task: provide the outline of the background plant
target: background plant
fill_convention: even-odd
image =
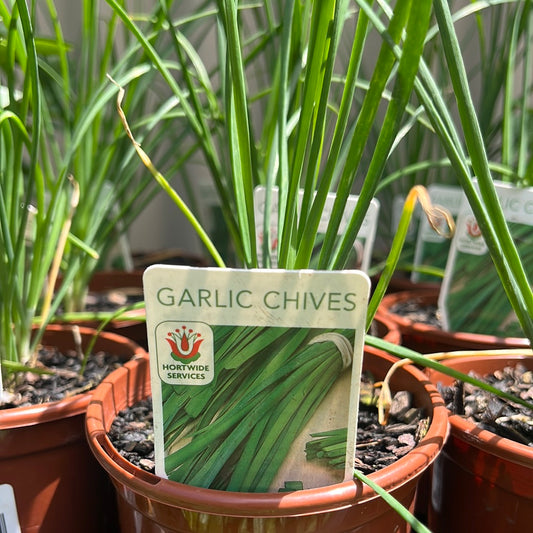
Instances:
[[[494,178],[519,187],[530,186],[533,173],[533,123],[532,119],[533,59],[530,48],[533,31],[533,5],[530,1],[497,6],[487,12],[483,11],[477,15],[481,38],[487,38],[480,45],[485,53],[481,59],[483,89],[481,93],[479,108],[480,130],[487,152],[488,165]],[[497,274],[491,261],[475,257],[467,269],[461,262],[463,255],[458,253],[453,276],[450,268],[450,292],[446,298],[447,314],[449,318],[449,327],[453,330],[460,328],[470,331],[508,336],[522,336],[520,324],[515,323],[510,307],[505,301],[495,308],[501,311],[490,320],[491,303],[504,299],[504,288],[498,284]],[[510,234],[516,245],[522,267],[529,277],[533,273],[529,252],[529,226],[508,222]],[[475,297],[469,297],[469,289],[476,286],[475,282],[483,271],[482,278],[487,281],[479,290]],[[495,28],[500,26],[494,19],[509,21],[497,39]],[[498,192],[502,203],[506,197],[501,187]],[[507,207],[506,215],[510,221],[514,219]],[[479,265],[476,272],[471,270],[477,260]]]
[[[533,295],[525,270],[525,264],[521,259],[507,223],[495,189],[493,173],[487,153],[482,130],[475,111],[473,100],[452,19],[447,5],[440,0],[435,5],[435,12],[442,38],[443,46],[456,101],[460,127],[455,128],[448,113],[440,112],[440,118],[446,125],[447,131],[439,126],[435,127],[444,145],[481,230],[504,289],[517,316],[525,336],[532,340]],[[513,34],[522,28],[525,38],[525,50],[529,49],[528,42],[531,35],[531,2],[517,3]],[[528,110],[524,104],[528,98],[531,74],[529,52],[525,52],[524,91],[517,101],[522,104],[517,108],[526,113],[519,116],[520,131],[527,124]],[[528,152],[531,148],[520,144],[516,157],[505,154],[507,149],[502,151],[502,161],[506,164],[511,163],[526,176],[528,165],[523,163],[529,157]],[[510,55],[508,60],[506,90],[510,91],[516,77],[514,63],[519,56]],[[514,113],[507,107],[502,120],[512,122]],[[502,141],[504,146],[511,127],[507,124],[503,129]],[[437,116],[429,111],[429,101],[425,106],[433,124],[437,125]],[[505,96],[505,106],[509,106],[509,101],[514,101],[514,97],[508,91]],[[479,192],[472,184],[472,175],[476,176],[479,186]],[[464,140],[465,153],[462,150],[461,133]],[[518,41],[514,40],[510,47],[518,46]],[[526,144],[529,136],[524,132]]]
[[[80,201],[73,215],[71,231],[63,259],[63,266],[77,263],[76,274],[65,279],[66,291],[64,306],[67,311],[84,310],[84,300],[90,279],[97,268],[109,263],[109,254],[117,251],[117,243],[126,244],[124,259],[126,266],[131,263],[125,235],[131,224],[158,190],[149,173],[139,171],[134,149],[124,132],[113,104],[118,87],[109,84],[108,75],[132,88],[123,104],[136,128],[139,140],[154,153],[153,158],[171,175],[182,161],[170,157],[180,139],[180,131],[167,127],[174,104],[174,97],[155,82],[155,74],[142,49],[129,33],[122,32],[116,16],[108,11],[101,0],[84,0],[81,5],[79,38],[71,43],[65,40],[62,20],[53,1],[36,4],[36,33],[54,44],[56,54],[39,54],[40,80],[47,105],[43,107],[43,124],[48,152],[50,170],[61,177],[70,172],[79,185]],[[152,12],[144,14],[139,20],[153,44],[159,40],[159,29],[164,22],[161,10],[156,6]],[[159,49],[164,52],[165,44],[160,44]]]
[[[252,196],[254,185],[279,186],[281,202],[278,224],[280,238],[278,265],[285,268],[307,267],[327,192],[334,189],[338,199],[321,252],[318,268],[342,268],[370,201],[374,197],[392,148],[414,121],[403,122],[406,111],[418,121],[421,113],[440,141],[454,171],[484,229],[489,246],[502,281],[528,335],[532,334],[529,303],[531,292],[493,190],[492,177],[458,47],[451,13],[445,0],[430,2],[395,2],[393,10],[385,1],[373,6],[358,0],[349,63],[336,72],[341,29],[347,30],[351,2],[268,2],[240,5],[229,0],[219,0],[194,15],[217,28],[219,58],[213,70],[206,67],[181,33],[184,19],[173,19],[169,8],[166,13],[179,69],[170,70],[146,36],[117,1],[107,1],[136,38],[178,99],[185,120],[195,134],[220,197],[227,225],[242,265],[252,268],[258,266]],[[419,57],[429,32],[429,16],[433,5],[437,23],[433,32],[446,53],[443,57],[450,72],[451,86],[458,105],[461,133],[442,95],[442,87]],[[359,68],[372,26],[384,39],[378,55],[370,48],[375,63],[369,83],[359,78]],[[341,241],[337,239],[338,220],[343,211],[343,203],[356,182],[356,175],[361,179],[359,204]],[[136,145],[145,165],[191,218],[195,218],[149,158],[145,150]],[[368,342],[425,365],[421,355],[402,349],[396,349],[368,336]],[[262,86],[249,75],[258,64],[271,81]],[[299,187],[304,189],[303,209],[298,215],[296,200]],[[264,112],[258,121],[252,110],[255,104],[263,103]],[[267,20],[267,26],[246,26],[247,16],[253,21]],[[376,124],[381,133],[372,144],[371,130]],[[416,107],[409,107],[413,86],[417,97]],[[331,100],[339,85],[343,87],[339,101]],[[473,173],[481,183],[479,194],[473,186]],[[216,257],[220,267],[225,264],[222,258]]]
[[[50,171],[47,152],[44,142],[43,109],[45,105],[39,78],[37,45],[32,33],[32,19],[25,2],[8,5],[2,1],[0,8],[4,32],[2,63],[2,84],[3,92],[0,127],[0,244],[2,251],[0,265],[0,358],[3,372],[29,362],[34,352],[33,347],[39,336],[35,336],[32,345],[31,334],[33,321],[42,303],[42,294],[48,284],[48,275],[64,230],[68,228],[73,207],[76,203],[76,186],[72,186],[66,176],[60,177]],[[47,320],[44,316],[42,327]]]
[[[14,363],[29,362],[46,325],[60,309],[82,310],[88,283],[93,273],[158,189],[148,172],[140,173],[134,150],[125,134],[114,106],[114,99],[118,90],[107,78],[110,73],[133,89],[124,105],[129,110],[140,137],[147,147],[157,146],[156,160],[172,161],[162,167],[170,172],[181,163],[167,157],[180,137],[179,131],[165,129],[167,114],[172,108],[173,96],[158,90],[154,82],[154,72],[141,47],[128,34],[120,32],[116,18],[100,0],[84,0],[82,4],[79,40],[70,44],[64,37],[62,20],[53,0],[30,2],[0,1],[0,80],[2,100],[0,219],[2,253],[1,338],[3,369],[18,368]],[[141,21],[154,41],[162,21],[156,10]],[[31,338],[32,321],[39,323],[39,333]]]
[[[489,166],[495,178],[521,186],[530,185],[531,161],[531,53],[529,44],[531,40],[531,2],[506,0],[495,2],[475,1],[469,2],[457,1],[449,2],[450,11],[465,64],[465,73],[487,155]],[[432,183],[459,186],[455,171],[438,136],[428,122],[428,117],[415,98],[412,105],[417,111],[417,121],[394,150],[387,164],[386,175],[378,188],[385,218],[393,212],[392,200],[398,195],[405,196],[414,183],[427,185]],[[452,117],[457,123],[454,100],[454,91],[439,36],[438,26],[434,25],[427,34],[424,58],[435,82],[452,113]],[[448,249],[447,245],[440,245],[442,258],[435,256],[434,262],[429,266],[445,267]],[[394,229],[394,220],[385,219],[380,228],[385,235],[384,243],[390,242],[385,233]],[[413,268],[412,250],[402,256],[406,267]],[[432,252],[438,253],[438,247],[434,244]]]

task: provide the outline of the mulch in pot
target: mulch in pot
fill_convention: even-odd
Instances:
[[[491,393],[457,380],[452,386],[438,386],[449,410],[453,413],[464,417],[477,425],[482,429],[488,430],[500,436],[528,446],[533,446],[533,411],[523,406],[498,397]],[[480,376],[473,372],[469,374],[492,385],[500,390],[507,392],[529,402],[533,402],[533,371],[527,369],[523,364],[518,364],[514,367],[508,366],[487,376]]]
[[[399,302],[390,308],[391,313],[399,315],[416,323],[421,323],[442,329],[442,323],[437,305],[427,304],[422,305],[417,299]]]
[[[421,409],[413,407],[409,393],[402,391],[395,394],[391,408],[389,419],[386,425],[379,425],[377,410],[373,400],[360,404],[358,422],[356,459],[353,466],[367,475],[390,465],[413,449],[423,437],[429,425],[429,420]],[[155,473],[153,424],[151,399],[147,399],[121,411],[113,423],[108,434],[113,445],[122,456],[136,466],[151,473]]]
[[[125,288],[121,289],[115,289],[98,292],[91,292],[86,296],[85,310],[89,312],[111,312],[116,311],[125,306],[128,306],[143,301],[144,296],[141,288]]]
[[[18,377],[16,386],[10,390],[8,400],[0,404],[0,409],[4,409],[42,404],[48,402],[57,401],[93,389],[111,372],[123,364],[124,358],[120,356],[103,352],[97,352],[89,356],[83,374],[79,374],[82,366],[82,355],[73,350],[63,353],[55,347],[42,346],[38,353],[37,368],[49,370],[53,373],[42,375],[30,372]]]

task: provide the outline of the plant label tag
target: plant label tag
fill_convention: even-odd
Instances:
[[[21,531],[17,513],[14,492],[12,486],[7,484],[2,484],[0,487],[0,533],[20,533]]]
[[[414,261],[415,268],[412,273],[411,278],[412,282],[431,281],[439,281],[441,280],[433,275],[420,272],[423,267],[430,267],[444,270],[445,269],[451,243],[451,240],[437,233],[431,226],[427,218],[422,212],[420,215],[420,222],[416,242]],[[449,210],[455,221],[460,210],[464,197],[464,193],[460,187],[437,184],[430,184],[427,189],[432,203]]]
[[[264,264],[263,255],[265,238],[270,243],[268,248],[269,252],[270,266],[276,269],[277,265],[278,231],[278,220],[279,212],[278,191],[277,187],[272,187],[272,194],[268,198],[265,187],[259,186],[254,189],[254,204],[258,260],[260,265]],[[347,268],[359,269],[367,273],[370,266],[377,226],[380,205],[378,199],[372,199],[353,247],[353,251],[347,263]],[[311,269],[316,267],[321,246],[327,230],[336,197],[335,193],[329,193],[319,223],[315,245],[315,250],[311,259]],[[345,232],[350,219],[357,206],[358,196],[349,195],[337,233],[340,238]],[[304,192],[299,190],[298,208],[301,209]],[[266,235],[265,222],[269,228],[269,235]]]
[[[246,270],[153,265],[144,272],[144,288],[152,386],[156,471],[157,475],[194,486],[232,491],[273,492],[323,486],[352,479],[361,372],[370,281],[366,274],[357,270],[331,271]],[[335,457],[311,453],[311,440],[333,434],[337,444]]]
[[[443,281],[439,297],[439,308],[444,328],[450,331],[460,331],[507,337],[524,337],[522,329],[507,297],[491,258],[481,230],[467,201],[464,199],[457,221],[455,234],[452,241]],[[519,188],[506,183],[496,182],[495,187],[506,220],[526,273],[530,278],[533,274],[533,261],[531,255],[533,247],[533,188]]]

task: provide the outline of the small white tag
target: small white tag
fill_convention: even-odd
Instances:
[[[19,524],[16,506],[14,494],[12,486],[7,484],[0,485],[0,533],[20,533],[21,529]]]
[[[377,227],[380,205],[378,199],[372,199],[353,247],[353,257],[349,259],[348,268],[361,270],[365,273],[369,270]],[[266,189],[262,186],[257,186],[254,191],[254,206],[256,226],[258,264],[263,265],[263,244],[265,205],[266,201]],[[272,269],[277,267],[278,221],[278,189],[274,186],[272,193],[270,211],[270,256]],[[325,235],[328,226],[336,196],[335,193],[329,193],[322,214],[318,229],[317,238],[317,244],[321,236]],[[338,236],[343,235],[350,219],[357,206],[358,195],[350,195],[347,200],[342,219],[338,231]],[[299,209],[303,199],[303,191],[299,190]]]

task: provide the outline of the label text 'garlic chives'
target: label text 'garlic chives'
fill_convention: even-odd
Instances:
[[[177,291],[169,287],[162,287],[157,292],[157,301],[163,306],[168,307],[191,308],[237,308],[248,309],[255,306],[259,307],[263,306],[268,309],[301,310],[352,311],[356,308],[357,293],[349,292],[345,293],[333,291],[314,292],[310,291],[282,291],[270,290],[257,297],[252,291],[245,289],[237,291],[201,288],[196,290],[185,289]]]

